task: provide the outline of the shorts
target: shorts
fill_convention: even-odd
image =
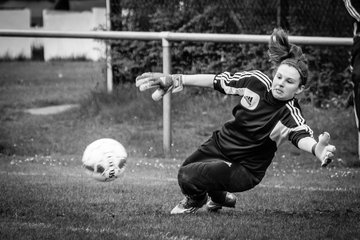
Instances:
[[[203,197],[207,192],[211,198],[216,201],[216,198],[225,198],[225,192],[242,192],[251,189],[260,183],[262,177],[260,178],[256,176],[240,163],[230,162],[217,148],[214,141],[207,141],[204,149],[204,145],[187,158],[179,169],[178,178],[178,182],[183,194],[191,197],[195,199]],[[223,201],[220,199],[217,202]]]

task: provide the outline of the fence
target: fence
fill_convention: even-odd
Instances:
[[[152,40],[162,40],[163,62],[163,72],[167,74],[171,73],[171,55],[170,53],[171,47],[170,41],[196,41],[227,42],[250,43],[267,43],[269,39],[269,36],[261,35],[229,34],[211,34],[189,33],[156,32],[114,32],[110,31],[106,32],[70,32],[48,31],[14,30],[0,29],[0,37],[24,37],[69,38],[81,38],[104,39],[122,39],[143,40],[147,41]],[[336,37],[337,38],[325,37],[313,37],[289,36],[290,41],[296,44],[318,45],[343,46],[350,46],[352,43],[352,38]],[[163,147],[164,153],[168,156],[171,152],[171,94],[166,94],[163,99]]]

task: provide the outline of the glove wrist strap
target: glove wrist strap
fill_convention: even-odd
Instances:
[[[183,90],[183,75],[181,74],[173,74],[175,75],[171,75],[171,77],[173,81],[173,87],[172,92],[175,93],[180,91]]]
[[[317,145],[317,143],[315,143],[312,147],[311,151],[314,156],[316,156],[315,151],[315,149]]]

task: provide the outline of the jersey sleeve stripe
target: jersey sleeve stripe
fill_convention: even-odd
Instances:
[[[253,71],[248,71],[238,72],[231,76],[232,75],[228,72],[224,72],[220,74],[216,75],[215,79],[213,80],[217,80],[221,82],[221,86],[224,86],[223,82],[224,83],[227,85],[232,81],[238,81],[244,78],[253,77],[254,77],[264,84],[268,92],[271,88],[271,80],[263,73],[257,70]]]
[[[244,92],[244,89],[242,88],[235,87],[229,86],[230,84],[230,82],[234,81],[236,82],[242,79],[250,76],[249,74],[245,72],[237,73],[231,76],[232,75],[228,72],[223,72],[225,73],[220,74],[215,77],[216,80],[220,81],[220,85],[223,90],[225,94],[232,95],[236,95],[243,96]]]
[[[311,128],[306,124],[305,125],[305,120],[302,115],[300,111],[300,109],[295,106],[294,105],[294,101],[292,101],[288,103],[287,102],[286,106],[289,110],[291,114],[291,115],[298,126],[299,127],[293,128],[292,127],[291,131],[298,131],[303,130],[309,133],[310,136],[313,137],[313,132]]]
[[[290,129],[291,132],[301,131],[302,130],[308,132],[311,137],[313,137],[313,132],[309,126],[305,124],[299,126],[298,127]]]
[[[265,86],[266,86],[268,91],[272,88],[271,87],[272,82],[269,78],[269,77],[265,75],[265,74],[258,70],[254,70],[253,72],[255,76],[257,76],[258,79],[263,82]]]
[[[223,73],[216,75],[214,80],[217,80],[223,82],[221,81],[226,81],[228,82],[230,77],[230,73],[228,72],[223,72]]]
[[[239,88],[233,87],[226,85],[224,81],[221,81],[220,84],[225,93],[229,95],[236,95],[243,96],[244,94],[244,90],[243,88]]]
[[[295,111],[296,117],[297,115],[300,119],[302,125],[303,124],[305,123],[305,120],[302,116],[299,108],[293,106]]]
[[[303,125],[305,123],[305,119],[302,116],[299,109],[295,107],[293,101],[292,101],[288,103],[287,102],[286,106],[289,110],[291,114],[291,115],[298,126],[299,125]]]

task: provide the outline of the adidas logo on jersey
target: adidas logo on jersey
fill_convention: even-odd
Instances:
[[[254,110],[257,106],[260,100],[260,96],[256,93],[252,91],[251,90],[246,88],[244,92],[244,94],[240,102],[242,106],[250,110]]]
[[[250,107],[251,105],[251,103],[253,99],[253,97],[249,96],[244,96],[245,99],[249,105]]]

